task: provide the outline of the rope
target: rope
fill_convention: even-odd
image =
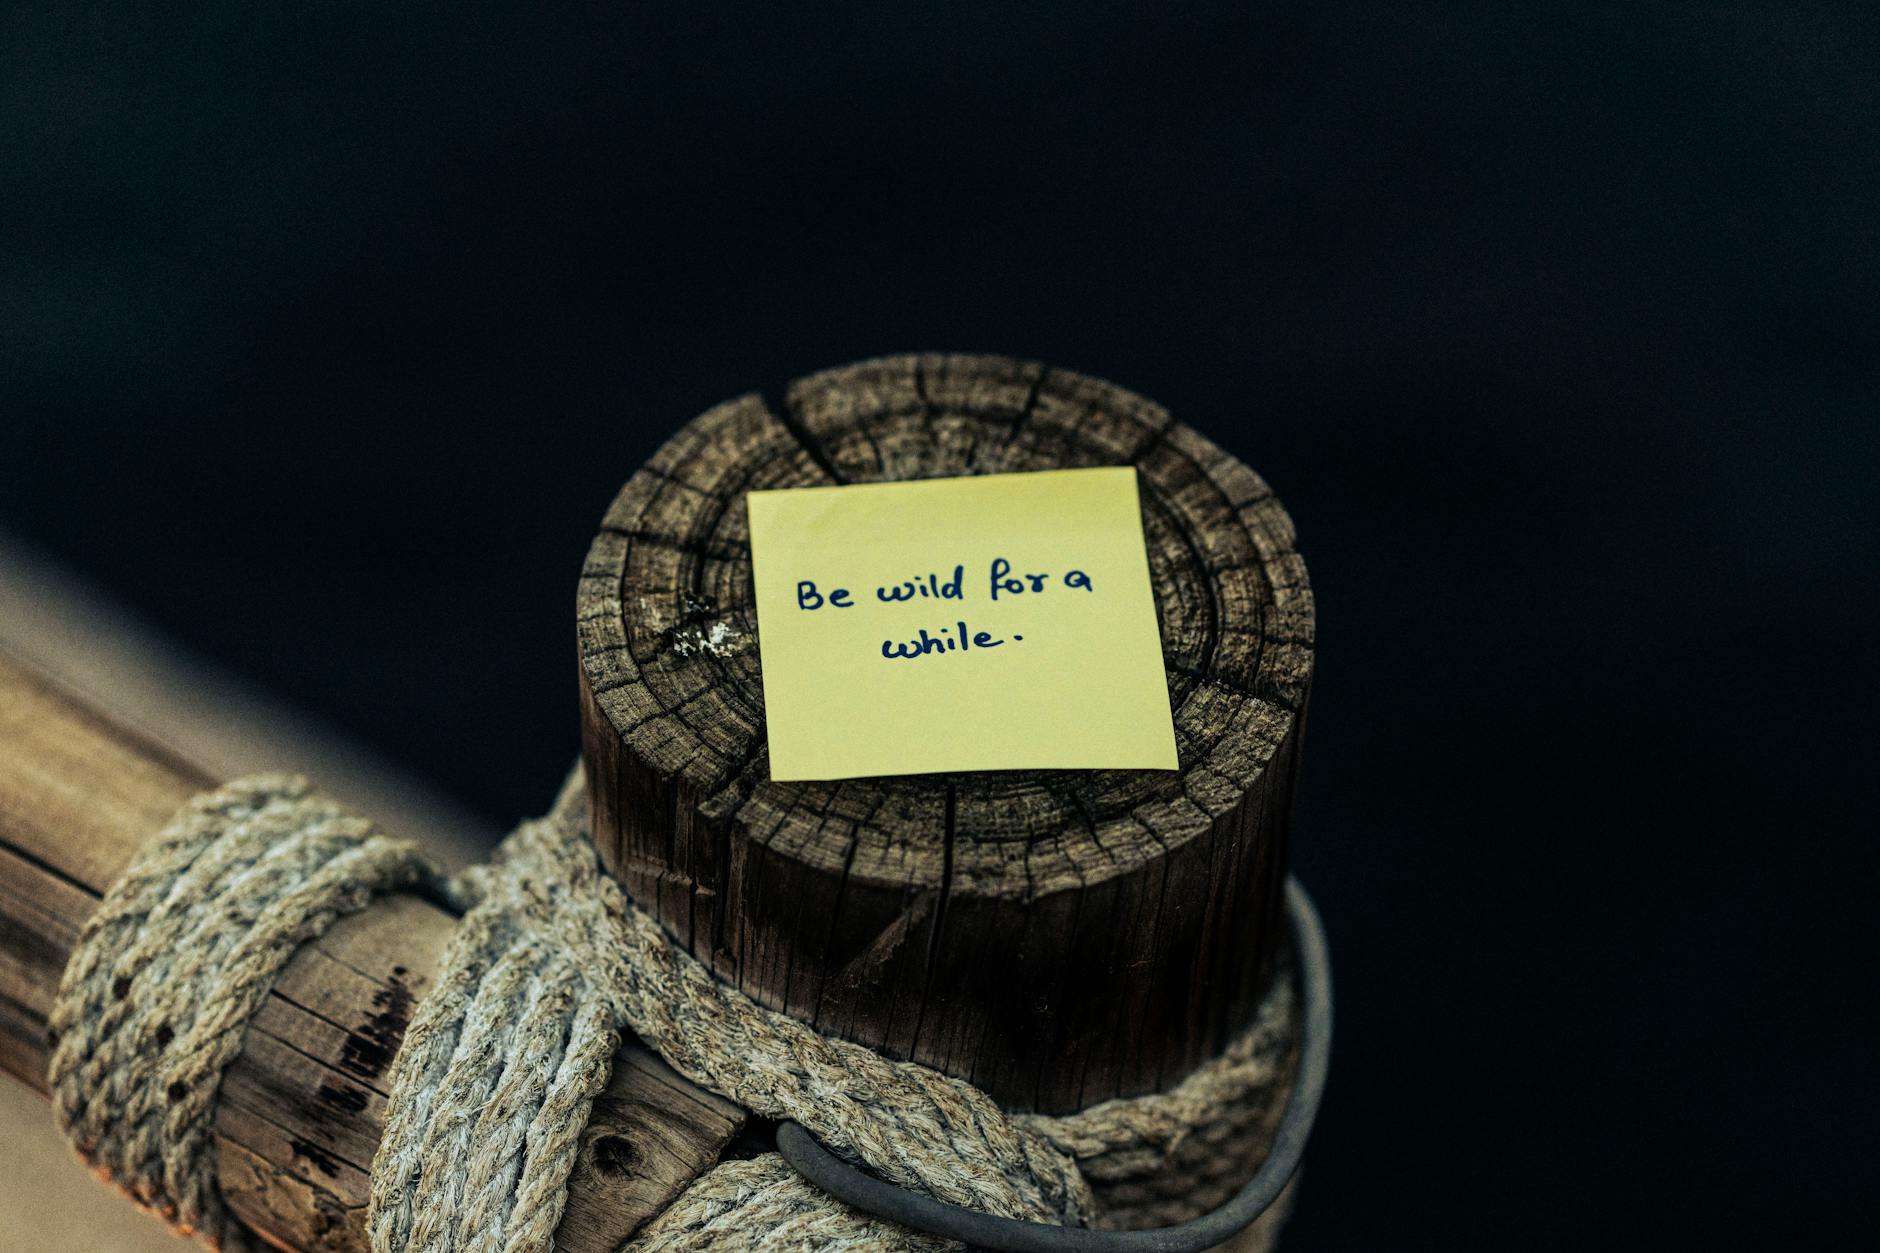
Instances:
[[[633,904],[600,865],[587,831],[585,794],[574,776],[547,817],[520,825],[494,857],[452,885],[469,908],[446,949],[435,985],[418,1006],[392,1069],[386,1124],[372,1170],[368,1228],[377,1253],[550,1250],[592,1103],[606,1084],[621,1030],[631,1030],[679,1073],[764,1118],[799,1122],[821,1142],[888,1181],[991,1214],[1071,1225],[1156,1226],[1201,1214],[1234,1190],[1279,1111],[1291,1042],[1292,987],[1281,979],[1251,1028],[1222,1055],[1166,1093],[1105,1103],[1069,1117],[1008,1116],[975,1086],[819,1033],[723,984]],[[295,844],[347,821],[298,782],[291,805],[277,798],[278,780],[256,780],[201,797],[115,887],[74,953],[55,1018],[62,1032],[52,1071],[63,1123],[89,1161],[148,1160],[148,1151],[99,1150],[134,1137],[107,1125],[104,1114],[164,1090],[149,1077],[175,1045],[158,1045],[147,1014],[133,1034],[107,1024],[112,979],[162,985],[167,997],[215,1003],[228,1059],[285,954],[258,981],[244,964],[239,1002],[225,994],[231,969],[184,926],[153,946],[141,930],[162,911],[137,904],[157,898],[190,915],[214,913],[221,874],[200,867],[227,860],[225,841],[248,848],[264,825],[271,841]],[[945,1244],[842,1207],[770,1154],[720,1164],[696,1180],[627,1246],[633,1251],[826,1249],[855,1253],[924,1253]],[[159,1154],[163,1174],[110,1172],[175,1223],[226,1246],[239,1244],[239,1230],[219,1211],[207,1143],[218,1065],[188,1120],[194,1155]],[[290,874],[267,878],[281,901],[304,892]],[[244,888],[236,895],[260,913],[269,899]],[[167,945],[179,946],[157,977],[152,961]],[[347,900],[392,884],[383,873]]]
[[[246,1231],[223,1209],[210,1150],[216,1097],[223,1072],[240,1052],[247,1023],[296,949],[380,892],[412,882],[427,870],[411,844],[385,838],[367,821],[312,793],[306,779],[262,774],[197,797],[140,853],[82,930],[49,1016],[49,1080],[56,1122],[86,1162],[183,1233],[198,1233],[212,1246],[247,1248]]]

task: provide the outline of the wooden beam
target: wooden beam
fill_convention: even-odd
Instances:
[[[295,1250],[365,1250],[366,1180],[385,1112],[386,1076],[415,1002],[427,990],[454,919],[427,901],[399,894],[345,919],[295,956],[251,1025],[242,1055],[224,1078],[216,1128],[221,1185],[232,1212],[277,1246]],[[189,797],[217,780],[0,654],[0,1069],[44,1093],[47,1013],[72,945],[99,898],[139,848]],[[612,1251],[717,1159],[746,1126],[744,1111],[686,1082],[636,1041],[628,1040],[615,1057],[613,1080],[595,1104],[556,1245],[580,1253]]]

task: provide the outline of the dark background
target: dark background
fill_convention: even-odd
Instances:
[[[1876,530],[1870,516],[1880,384],[1880,32],[1859,6],[1328,4],[1305,6],[607,6],[576,18],[547,5],[349,6],[6,6],[0,35],[0,523],[72,563],[207,655],[333,719],[497,818],[538,811],[574,751],[573,576],[610,495],[675,426],[719,399],[875,353],[928,348],[1009,352],[1105,376],[1160,400],[1263,472],[1295,516],[1320,603],[1321,642],[1296,862],[1325,910],[1339,964],[1341,1041],[1289,1249],[1812,1247],[1871,1205],[1876,1107],[1870,944]]]

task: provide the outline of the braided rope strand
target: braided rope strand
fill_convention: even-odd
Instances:
[[[439,987],[421,1008],[391,1075],[393,1115],[373,1168],[372,1233],[378,1253],[457,1248],[547,1250],[565,1198],[575,1138],[605,1077],[613,1039],[600,1024],[631,1030],[684,1076],[766,1118],[794,1120],[884,1178],[946,1201],[1009,1217],[1071,1224],[1175,1221],[1195,1215],[1194,1182],[1245,1175],[1253,1141],[1271,1126],[1291,1041],[1292,991],[1282,979],[1255,1024],[1229,1051],[1169,1093],[1107,1103],[1069,1118],[1009,1117],[972,1085],[819,1033],[720,982],[631,902],[600,866],[585,826],[585,794],[574,776],[547,817],[519,827],[475,886],[482,896],[463,922]],[[633,1250],[732,1249],[926,1250],[942,1243],[848,1210],[794,1174],[774,1155],[721,1164],[701,1177],[634,1239]],[[494,984],[512,1007],[566,982],[606,1011],[570,1029],[564,1071],[580,1056],[565,1103],[551,1112],[547,1058],[493,1044],[505,1027],[479,1017],[477,1007]],[[505,1134],[461,1136],[463,1104],[487,1102],[500,1089],[510,1101],[492,1121]],[[514,1152],[519,1100],[531,1103],[535,1141]],[[501,1215],[527,1197],[532,1221]],[[585,981],[541,956],[552,951]],[[1160,1188],[1144,1185],[1181,1166]],[[526,992],[514,971],[531,971]]]
[[[88,1164],[181,1232],[197,1234],[213,1247],[243,1249],[250,1241],[222,1206],[211,1143],[215,1103],[223,1072],[240,1052],[247,1024],[296,948],[372,898],[430,872],[411,844],[386,838],[373,825],[319,796],[299,776],[262,774],[197,797],[141,852],[80,934],[48,1019],[54,1046],[48,1069],[56,1121]]]
[[[634,1253],[780,1253],[785,1250],[840,1250],[844,1253],[935,1253],[958,1246],[844,1208],[796,1174],[775,1152],[744,1161],[733,1161],[717,1166],[645,1227],[628,1247]]]

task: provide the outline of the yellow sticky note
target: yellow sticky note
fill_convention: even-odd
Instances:
[[[1035,768],[1177,768],[1177,754],[1133,467],[1115,467],[748,493],[748,504],[771,776],[779,780],[814,780],[899,774]]]

